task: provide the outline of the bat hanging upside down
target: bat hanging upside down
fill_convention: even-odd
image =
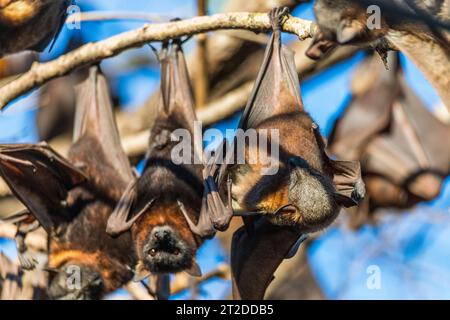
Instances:
[[[450,174],[450,148],[442,148],[441,143],[450,139],[450,126],[435,118],[407,84],[403,74],[398,53],[391,52],[389,59],[389,71],[385,70],[374,57],[368,57],[359,67],[353,82],[353,98],[342,115],[335,123],[329,141],[329,151],[344,159],[361,161],[363,179],[366,185],[367,195],[363,203],[349,211],[352,217],[350,224],[356,228],[372,219],[377,210],[383,208],[395,208],[400,209],[409,208],[422,201],[431,201],[439,195],[445,178]]]
[[[450,77],[447,77],[450,73],[450,0],[432,0],[428,1],[416,0],[332,0],[315,0],[314,9],[318,27],[311,45],[306,52],[307,56],[313,59],[319,59],[323,57],[339,45],[355,45],[365,48],[371,48],[379,53],[387,68],[387,51],[392,50],[399,50],[409,58],[421,71],[436,90],[450,112]]]
[[[56,299],[99,299],[106,293],[114,291],[130,280],[133,275],[131,269],[135,263],[135,255],[132,249],[130,234],[124,234],[114,240],[105,232],[107,220],[128,184],[135,179],[127,158],[121,147],[105,78],[96,65],[90,68],[90,76],[78,87],[74,139],[69,151],[68,161],[59,155],[45,143],[35,144],[0,145],[0,173],[16,196],[26,206],[27,211],[15,217],[19,224],[20,245],[24,243],[21,231],[26,226],[32,227],[34,218],[48,232],[48,268],[49,272],[48,291],[50,297]],[[23,256],[25,250],[19,246],[22,264],[26,268],[33,268],[33,260]]]
[[[199,235],[194,233],[190,227],[193,226],[192,220],[197,221],[202,210],[206,210],[206,203],[213,201],[204,195],[204,185],[202,173],[203,165],[192,162],[176,164],[172,157],[179,142],[171,139],[175,130],[184,130],[191,138],[194,134],[194,123],[196,119],[189,77],[180,40],[176,39],[169,42],[164,42],[162,49],[158,56],[161,66],[161,83],[159,103],[157,107],[158,114],[150,134],[149,148],[146,155],[144,171],[135,184],[130,184],[122,199],[108,222],[108,233],[114,236],[131,228],[135,250],[138,256],[138,261],[135,272],[137,280],[142,280],[151,273],[162,274],[184,271],[197,277],[201,272],[195,258],[196,251],[205,238],[211,237],[214,233]],[[193,140],[188,143],[190,160],[201,156],[202,148],[196,145]]]
[[[277,8],[269,13],[274,31],[265,54],[265,58],[251,95],[239,124],[244,133],[255,129],[259,142],[266,140],[261,138],[266,134],[268,143],[279,148],[276,156],[268,146],[263,152],[262,144],[245,143],[244,163],[238,163],[239,144],[244,137],[238,134],[232,147],[223,151],[218,149],[215,161],[225,154],[224,164],[210,169],[205,180],[207,198],[215,199],[214,203],[208,204],[197,224],[190,221],[191,229],[201,236],[212,235],[214,231],[226,229],[233,215],[243,215],[246,226],[235,232],[233,239],[231,257],[235,298],[261,299],[277,267],[290,251],[294,253],[305,234],[325,228],[336,218],[342,206],[354,206],[364,197],[365,189],[361,179],[359,161],[336,161],[329,158],[325,152],[325,144],[315,123],[304,110],[299,91],[299,83],[292,52],[282,45],[280,27],[288,10]],[[269,175],[263,160],[273,156],[278,170]],[[227,198],[227,205],[220,199],[217,185],[221,192],[221,196]]]

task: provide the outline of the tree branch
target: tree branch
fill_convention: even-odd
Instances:
[[[152,24],[146,24],[141,28],[125,32],[95,43],[89,43],[54,60],[46,63],[34,63],[30,70],[17,79],[9,83],[0,89],[0,110],[4,108],[10,101],[54,78],[65,75],[81,66],[96,62],[117,55],[127,49],[141,46],[146,43],[202,33],[220,29],[244,29],[259,32],[271,29],[269,18],[266,13],[252,13],[234,12],[236,13],[217,14],[210,16],[196,17],[189,19],[175,22]],[[282,27],[283,31],[297,35],[301,40],[311,37],[315,29],[313,22],[293,17],[288,17]]]

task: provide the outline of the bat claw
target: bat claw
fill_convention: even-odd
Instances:
[[[18,256],[19,262],[22,269],[25,270],[29,271],[35,269],[36,266],[38,262],[34,256],[29,253],[19,253]]]

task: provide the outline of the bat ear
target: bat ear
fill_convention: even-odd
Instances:
[[[47,232],[50,232],[57,222],[64,219],[65,208],[67,204],[68,191],[86,180],[86,176],[47,145],[42,143],[35,145],[22,144],[10,145],[0,145],[0,174],[16,196],[36,218]]]
[[[358,40],[358,39],[363,32],[363,28],[362,27],[351,22],[350,21],[342,20],[339,25],[336,32],[336,38],[338,43],[341,44],[348,44]]]
[[[337,161],[329,159],[329,163],[333,174],[333,180],[336,190],[335,198],[338,203],[339,204],[345,207],[351,207],[357,205],[365,196],[365,185],[361,176],[361,170],[359,161]]]
[[[200,267],[195,259],[194,259],[192,263],[192,265],[189,269],[185,270],[186,273],[194,277],[198,277],[202,276],[202,273]]]

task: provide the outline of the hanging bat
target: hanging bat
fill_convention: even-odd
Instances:
[[[0,0],[0,57],[9,54],[27,50],[41,51],[45,49],[50,42],[58,36],[64,24],[67,15],[66,11],[72,0]]]
[[[364,195],[364,188],[360,175],[358,162],[335,161],[326,156],[324,142],[315,123],[304,110],[299,91],[299,81],[295,69],[293,53],[281,44],[281,35],[280,26],[288,10],[277,8],[269,14],[272,22],[273,34],[266,50],[265,57],[252,93],[240,121],[239,128],[246,132],[254,131],[261,137],[266,136],[269,142],[274,138],[272,131],[278,134],[277,145],[279,152],[279,158],[275,159],[278,169],[274,174],[266,175],[264,160],[272,155],[273,149],[262,155],[263,150],[261,145],[246,143],[244,163],[237,163],[239,135],[230,151],[226,152],[225,164],[221,166],[219,172],[212,168],[207,179],[209,197],[218,199],[217,185],[227,193],[228,199],[227,205],[218,201],[206,204],[208,209],[203,211],[198,224],[194,226],[197,233],[203,236],[217,229],[225,229],[233,215],[243,215],[246,226],[238,230],[233,236],[231,258],[234,297],[245,299],[261,299],[273,276],[273,273],[284,258],[294,253],[306,234],[325,228],[335,219],[342,205],[349,206],[355,205]]]
[[[361,161],[363,178],[366,185],[367,195],[365,202],[356,210],[354,226],[359,226],[379,208],[409,208],[421,201],[428,201],[437,197],[440,193],[442,182],[450,172],[450,150],[441,147],[441,142],[450,138],[450,127],[434,117],[407,85],[401,70],[397,54],[391,54],[392,67],[387,71],[373,64],[369,68],[364,64],[365,72],[376,75],[372,84],[363,91],[354,96],[352,101],[340,119],[336,122],[330,140],[329,151],[342,158]]]
[[[435,88],[446,106],[450,110],[450,55],[450,1],[432,1],[425,3],[421,1],[392,1],[382,0],[372,1],[340,0],[336,1],[318,0],[313,4],[318,26],[318,31],[310,47],[305,54],[314,60],[322,57],[338,45],[356,45],[375,49],[386,63],[386,51],[394,49],[402,51],[409,59],[415,63],[425,76]],[[377,13],[367,9],[372,5],[376,5],[380,10],[379,17],[374,17]],[[380,25],[372,27],[373,18],[379,18]]]
[[[130,184],[108,222],[107,232],[113,236],[131,229],[134,245],[138,258],[136,269],[136,280],[142,280],[152,273],[158,274],[185,271],[194,276],[200,275],[200,269],[195,258],[196,249],[202,244],[204,238],[193,233],[185,216],[197,222],[202,206],[203,185],[202,180],[202,164],[185,163],[175,164],[172,155],[179,143],[170,138],[175,130],[184,130],[191,138],[194,134],[194,123],[196,119],[190,82],[180,40],[174,40],[170,43],[165,41],[158,56],[161,66],[161,81],[158,114],[150,134],[149,148],[146,155],[145,164],[141,177],[134,183]],[[203,150],[192,141],[188,143],[190,150],[187,156],[197,157]]]
[[[130,234],[124,234],[116,239],[111,238],[105,231],[107,220],[128,185],[134,178],[128,159],[121,148],[118,131],[115,123],[106,81],[96,65],[89,70],[89,76],[77,89],[77,105],[74,134],[74,139],[69,151],[68,160],[66,160],[45,143],[0,145],[0,173],[15,195],[26,207],[30,216],[36,219],[48,234],[48,271],[49,269],[48,292],[50,297],[56,299],[97,299],[121,286],[132,278],[133,274],[129,269],[135,264],[135,256],[131,244]]]

